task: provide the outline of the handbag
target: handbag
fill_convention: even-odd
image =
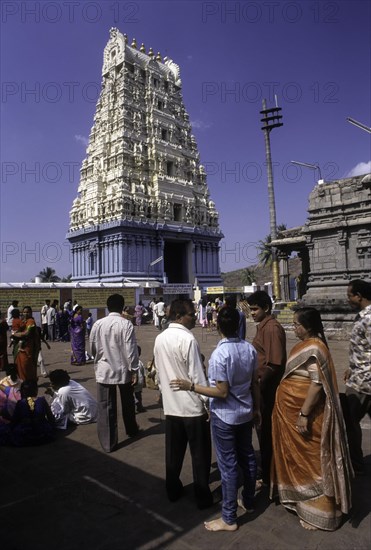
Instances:
[[[145,376],[145,383],[147,388],[153,390],[157,390],[159,389],[157,377],[157,370],[155,366],[154,357],[152,360],[147,362],[147,366]]]

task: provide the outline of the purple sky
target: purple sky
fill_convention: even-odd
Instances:
[[[328,181],[370,171],[370,135],[346,122],[347,115],[370,126],[370,51],[371,45],[370,4],[367,0],[325,1],[259,1],[233,2],[172,1],[118,2],[114,0],[105,2],[6,2],[1,2],[1,255],[0,281],[28,281],[46,266],[52,266],[61,277],[72,272],[66,235],[69,222],[69,211],[77,192],[80,165],[83,158],[100,88],[103,50],[109,38],[109,29],[115,26],[132,38],[180,64],[184,100],[198,145],[201,159],[207,170],[210,193],[220,214],[220,224],[225,237],[221,244],[221,271],[230,271],[256,262],[256,243],[269,233],[268,196],[263,133],[260,129],[261,100],[265,98],[272,107],[275,93],[282,108],[284,126],[271,132],[272,157],[274,164],[277,221],[291,227],[303,224],[307,216],[308,196],[318,177],[314,171],[289,165],[292,159],[321,165],[323,179]]]

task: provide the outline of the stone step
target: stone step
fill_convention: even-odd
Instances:
[[[284,304],[279,304],[284,306],[283,307],[282,309],[275,309],[274,313],[276,317],[277,320],[282,324],[292,324],[293,320],[294,312],[292,308],[296,305],[296,302],[288,302]]]

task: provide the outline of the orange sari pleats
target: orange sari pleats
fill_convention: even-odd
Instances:
[[[281,503],[286,507],[296,512],[300,518],[319,529],[328,530],[335,530],[341,522],[342,512],[347,513],[351,506],[350,480],[352,476],[348,448],[337,388],[335,372],[330,355],[325,345],[317,339],[312,339],[294,347],[289,357],[286,374],[277,391],[275,405],[272,417],[273,455],[271,473],[271,496],[277,492]],[[315,357],[319,368],[324,391],[323,397],[311,413],[309,427],[311,434],[304,438],[296,428],[298,416],[308,391],[310,379],[303,376],[295,376],[295,370],[306,362],[309,357]]]
[[[305,438],[297,431],[296,424],[300,409],[308,390],[310,379],[297,379],[289,378],[281,382],[277,392],[275,413],[272,420],[273,448],[273,455],[271,476],[272,484],[276,486],[280,501],[284,506],[294,511],[305,521],[321,529],[332,530],[337,528],[341,519],[341,513],[338,515],[334,498],[327,498],[323,493],[323,488],[321,470],[321,433],[323,417],[324,402],[318,405],[311,421],[311,435]]]

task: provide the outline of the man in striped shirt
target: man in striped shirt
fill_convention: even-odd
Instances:
[[[362,433],[360,422],[367,413],[371,416],[371,284],[363,280],[354,280],[349,283],[347,291],[348,302],[353,309],[358,310],[350,339],[349,358],[349,368],[344,375],[344,379],[346,386],[346,393],[350,417],[348,423],[348,432],[349,448],[355,473],[360,475],[364,474],[364,466],[362,448]]]

